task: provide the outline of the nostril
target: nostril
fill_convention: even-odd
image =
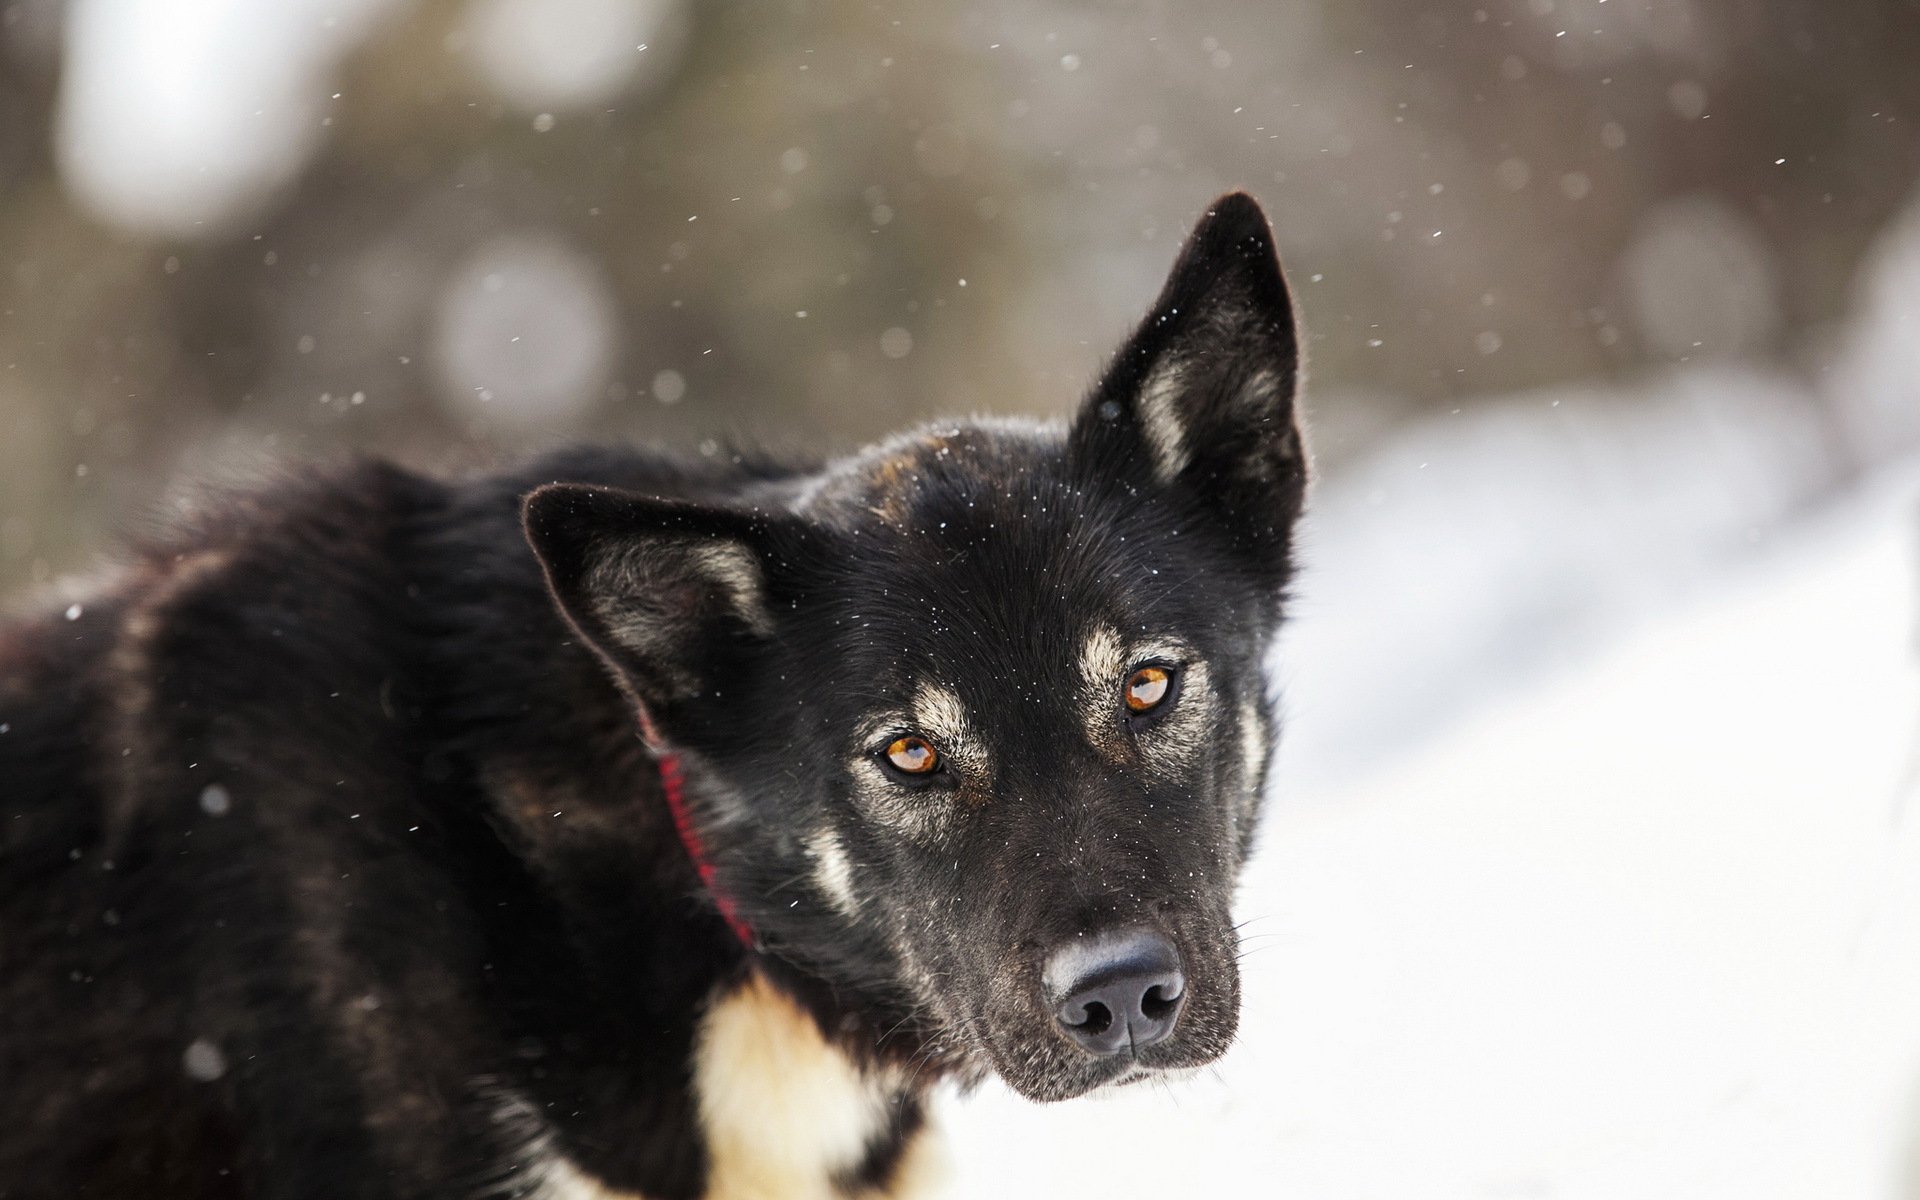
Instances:
[[[1086,1003],[1083,1020],[1075,1021],[1069,1020],[1065,1022],[1070,1028],[1097,1036],[1108,1031],[1113,1023],[1113,1016],[1105,1004],[1097,1002]]]
[[[1170,1018],[1179,1006],[1184,994],[1179,981],[1168,984],[1159,984],[1148,989],[1141,999],[1141,1012],[1149,1019],[1157,1022]]]

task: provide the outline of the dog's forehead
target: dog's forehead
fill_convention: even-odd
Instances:
[[[1021,486],[1061,476],[1066,468],[1064,433],[1059,427],[979,419],[924,427],[888,438],[834,464],[800,499],[803,512],[841,528],[862,532],[913,530],[948,508],[1012,508]]]
[[[1176,570],[1151,522],[1114,509],[1110,497],[1093,497],[1048,455],[963,430],[951,436],[926,436],[865,465],[862,487],[844,489],[836,501],[849,530],[847,570],[855,577],[832,624],[866,701],[899,708],[936,689],[967,709],[1034,715],[1079,692],[1094,662],[1110,671],[1151,628],[1168,624],[1170,592],[1192,571]]]
[[[1050,562],[1047,546],[1061,543],[1034,530],[1019,540],[1028,544],[1010,547],[1006,538],[968,538],[965,531],[950,528],[934,536],[900,539],[913,544],[887,548],[879,561],[867,565],[863,583],[840,625],[851,652],[867,660],[877,679],[908,690],[923,682],[937,683],[968,696],[1035,689],[1067,682],[1062,675],[1075,669],[1081,643],[1116,624],[1112,581],[1099,571],[1077,570],[1071,556],[1060,555]]]
[[[1033,733],[1053,722],[1079,722],[1091,678],[1109,678],[1154,646],[1182,640],[1190,647],[1204,641],[1209,602],[1190,585],[1208,574],[1206,556],[1149,480],[1089,478],[1071,463],[1060,429],[976,421],[927,427],[886,441],[838,464],[801,502],[804,514],[839,531],[840,557],[808,628],[829,631],[830,641],[808,640],[832,653],[839,703],[868,731],[888,723],[925,724],[927,715],[967,713],[974,732],[998,738],[1011,726]]]

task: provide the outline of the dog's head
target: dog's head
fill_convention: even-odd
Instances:
[[[936,1040],[1035,1099],[1067,1098],[1106,1083],[1213,1060],[1231,1042],[1238,1014],[1237,938],[1228,912],[1236,874],[1250,841],[1274,727],[1262,666],[1276,626],[1306,474],[1294,407],[1299,358],[1293,315],[1265,219],[1249,197],[1221,199],[1193,233],[1156,305],[1067,428],[980,421],[928,426],[838,463],[800,486],[770,484],[756,502],[723,509],[575,486],[544,487],[528,500],[528,530],[562,609],[685,761],[720,879],[770,950],[845,987],[889,990]]]

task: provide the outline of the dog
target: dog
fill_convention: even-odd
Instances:
[[[507,473],[448,482],[371,460],[305,474],[215,505],[79,603],[12,624],[0,646],[0,1197],[521,1198],[557,1200],[887,1197],[923,1194],[938,1173],[926,1116],[931,1085],[998,1077],[1027,1098],[1049,1102],[1209,1063],[1233,1041],[1240,1002],[1231,896],[1251,844],[1277,728],[1264,664],[1281,618],[1306,480],[1295,316],[1266,218],[1250,196],[1228,194],[1200,219],[1153,308],[1065,424],[986,419],[933,423],[833,460],[574,448]]]

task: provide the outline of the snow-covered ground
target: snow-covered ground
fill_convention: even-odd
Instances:
[[[958,1195],[1417,1197],[1909,1197],[1920,1193],[1908,1156],[1920,1135],[1920,686],[1914,651],[1920,462],[1885,468],[1845,497],[1787,526],[1668,614],[1488,703],[1393,762],[1300,792],[1284,779],[1243,898],[1251,928],[1242,1041],[1210,1078],[1043,1110],[993,1090],[948,1112]],[[1294,640],[1315,638],[1307,616]]]

